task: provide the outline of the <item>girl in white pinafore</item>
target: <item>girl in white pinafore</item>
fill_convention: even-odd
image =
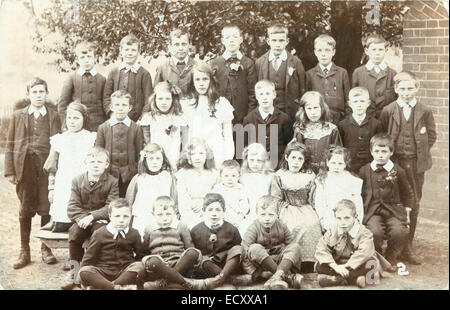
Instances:
[[[337,146],[331,146],[327,156],[327,165],[328,171],[320,173],[316,178],[315,183],[314,206],[319,218],[320,223],[323,231],[330,229],[336,222],[333,209],[340,200],[345,199],[353,201],[356,207],[358,221],[362,223],[364,213],[363,202],[361,194],[363,182],[359,177],[352,175],[349,171],[345,170],[349,165],[351,159],[349,151],[343,147]]]
[[[56,232],[61,232],[66,231],[73,224],[67,215],[67,206],[70,198],[71,192],[72,179],[85,171],[84,159],[94,144],[96,137],[96,133],[87,130],[89,122],[87,110],[87,107],[77,102],[72,102],[68,107],[66,114],[66,121],[67,131],[55,135],[50,138],[51,149],[48,157],[44,165],[44,169],[49,173],[49,200],[51,204],[50,210],[51,220],[43,229],[50,229]]]
[[[209,64],[202,62],[197,62],[194,66],[191,72],[192,76],[192,83],[190,90],[193,98],[181,100],[182,108],[188,119],[189,135],[189,139],[196,137],[204,139],[213,152],[215,163],[215,167],[220,167],[223,161],[234,158],[234,146],[232,126],[233,114],[234,109],[227,99],[219,96],[215,88],[212,69]]]
[[[166,154],[173,169],[175,169],[181,152],[181,142],[182,132],[187,129],[187,120],[181,109],[179,98],[179,92],[181,92],[178,87],[167,82],[160,82],[155,86],[153,95],[149,98],[149,103],[144,109],[142,117],[137,123],[142,127],[144,135],[145,143],[156,143],[163,147]],[[149,113],[144,111],[149,109]]]
[[[203,140],[198,138],[193,138],[186,147],[180,159],[179,169],[176,175],[179,209],[181,219],[190,229],[199,223],[203,221],[202,212],[204,196],[211,191],[214,186],[218,181],[218,173],[214,168],[214,159],[211,151]]]
[[[145,229],[149,225],[155,228],[155,223],[152,210],[153,204],[156,199],[161,196],[168,196],[177,201],[177,196],[175,179],[172,174],[172,170],[169,161],[166,156],[163,148],[157,144],[152,143],[146,145],[141,152],[138,168],[138,173],[131,181],[127,189],[126,198],[132,206],[132,212],[133,218],[132,227],[138,230],[143,238]]]

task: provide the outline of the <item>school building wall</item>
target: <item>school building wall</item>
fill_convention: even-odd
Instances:
[[[403,40],[403,70],[411,71],[419,77],[420,81],[419,100],[432,107],[437,129],[437,140],[432,149],[433,165],[432,169],[426,172],[421,205],[421,216],[439,221],[448,222],[449,212],[449,194],[448,190],[449,180],[449,63],[449,22],[448,13],[441,1],[407,1],[406,5],[410,8],[404,19]]]

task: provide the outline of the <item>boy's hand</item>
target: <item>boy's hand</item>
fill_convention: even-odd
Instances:
[[[94,220],[92,215],[89,215],[83,218],[78,222],[78,226],[83,229],[85,229],[90,225],[93,220]]]
[[[53,203],[54,195],[54,190],[49,190],[48,197],[49,202],[50,204]]]
[[[343,265],[337,265],[332,267],[336,272],[337,273],[343,277],[346,278],[349,276],[349,270]]]
[[[11,176],[6,176],[6,179],[12,184],[16,185],[17,183],[17,181],[15,175],[9,175]]]

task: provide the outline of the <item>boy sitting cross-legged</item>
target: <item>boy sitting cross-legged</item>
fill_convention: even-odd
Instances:
[[[243,238],[242,245],[244,253],[246,254],[242,264],[244,270],[248,273],[247,277],[236,277],[234,284],[237,285],[247,278],[246,284],[252,283],[262,276],[263,271],[269,271],[272,275],[263,286],[270,289],[287,289],[288,285],[294,288],[301,288],[302,277],[299,273],[301,265],[300,254],[300,246],[293,241],[293,237],[287,226],[278,219],[278,199],[271,196],[263,196],[258,201],[256,206],[257,218],[249,227]]]
[[[143,248],[139,232],[129,226],[131,218],[131,207],[126,199],[120,198],[111,202],[108,207],[109,223],[95,231],[91,237],[88,248],[84,256],[79,273],[83,286],[91,287],[96,289],[113,290],[118,290],[126,288],[129,284],[135,286],[144,273],[144,267],[142,262],[134,260],[141,257]]]

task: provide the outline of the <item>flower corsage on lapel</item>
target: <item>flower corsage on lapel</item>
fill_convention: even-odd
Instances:
[[[387,177],[386,176],[386,181],[393,183],[397,180],[397,171],[395,169],[391,169],[391,171],[389,171]]]
[[[165,132],[168,136],[172,135],[170,134],[173,133],[177,131],[178,129],[178,127],[173,125],[168,126],[165,130]]]
[[[295,68],[290,66],[286,69],[288,70],[288,75],[291,76],[292,76],[295,70]]]

